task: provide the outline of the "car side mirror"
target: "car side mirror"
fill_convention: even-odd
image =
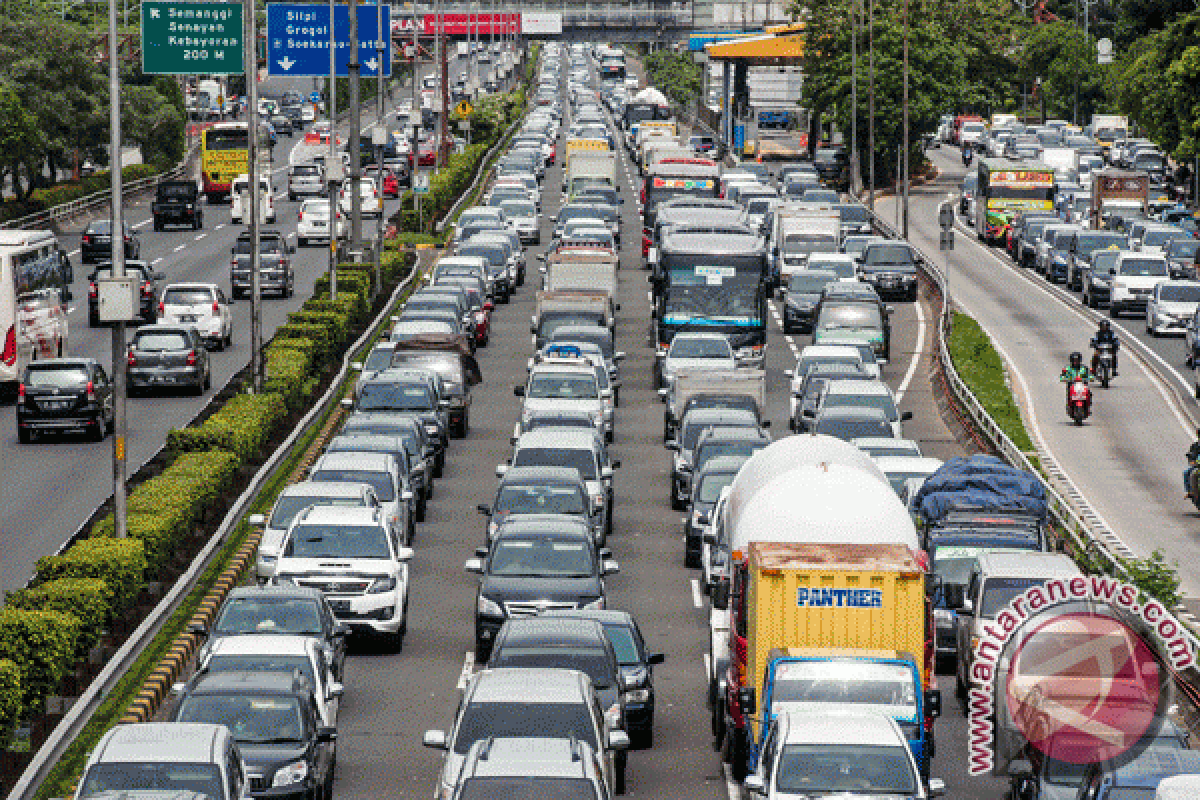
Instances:
[[[784,375],[789,378],[793,378],[795,375],[795,370],[789,369],[788,370],[784,370]]]
[[[476,508],[479,513],[486,516],[491,516],[492,510],[491,506],[484,504],[478,504]]]
[[[600,395],[602,398],[609,399],[613,398],[613,391],[610,387],[610,389],[605,389],[601,390]]]
[[[448,749],[448,744],[446,732],[442,730],[426,730],[423,735],[422,745],[428,748],[444,750]]]
[[[816,411],[810,408],[802,409],[802,416],[806,418],[812,419],[816,419]]]
[[[359,371],[360,373],[363,369],[363,362],[354,361],[350,363],[350,369],[354,371]]]
[[[158,281],[165,280],[165,274],[161,272],[156,272],[151,275],[153,280]]]
[[[611,548],[606,547],[602,547],[598,549],[598,554],[602,560],[609,560],[613,558]]]
[[[928,793],[931,798],[941,797],[944,796],[946,788],[944,780],[939,778],[930,778],[928,781]]]
[[[474,552],[476,557],[481,558],[481,559],[486,557],[488,551],[488,547],[477,547]]]
[[[714,532],[705,532],[702,537],[703,543],[708,545],[711,547],[715,547],[717,543],[717,538]]]
[[[347,409],[353,409],[353,399],[348,397],[344,398],[340,401],[341,407]]]
[[[518,397],[525,397],[525,386],[514,386],[514,395]]]
[[[337,638],[344,638],[350,634],[350,629],[345,623],[338,622],[332,632],[332,635]]]
[[[664,663],[665,659],[665,654],[661,653],[653,653],[647,655],[647,665],[658,665]]]
[[[189,623],[187,630],[190,633],[201,638],[207,637],[209,632],[207,626],[204,622],[197,621]]]
[[[482,558],[470,558],[464,564],[464,569],[469,572],[479,574],[483,573],[483,563]]]
[[[618,351],[613,354],[612,360],[617,364],[626,359],[626,353],[622,351]]]
[[[617,459],[613,459],[610,463],[611,463],[611,468],[614,469],[621,468],[621,460]]]
[[[295,254],[297,248],[293,245],[289,245],[288,248],[288,253],[291,254]]]
[[[414,549],[409,547],[398,547],[396,557],[398,561],[405,562],[412,560],[415,554]]]
[[[936,689],[925,692],[926,711],[928,716],[935,717],[940,717],[942,710],[942,696],[940,690]]]
[[[771,429],[771,420],[766,419],[761,421],[760,426],[765,429]]]
[[[405,490],[400,493],[400,497],[401,501],[407,502],[413,500],[414,496],[410,490]]]
[[[500,464],[495,468],[495,473],[498,478],[504,476],[510,467],[506,464]]]
[[[660,388],[657,390],[657,394],[662,402],[666,402],[668,394],[668,388]]]
[[[974,615],[973,601],[969,598],[964,598],[960,607],[957,611],[959,615],[969,617]]]
[[[604,575],[609,575],[618,573],[620,570],[619,563],[613,560],[606,560],[602,562],[602,571]]]
[[[627,750],[630,746],[630,739],[628,734],[622,730],[611,730],[607,736],[607,745],[610,750]]]
[[[913,412],[909,411],[905,411],[901,413],[900,418],[903,421],[907,421],[913,419]]]
[[[450,402],[447,400],[438,400],[437,406],[439,410],[444,410],[450,408]]]
[[[700,525],[706,525],[710,524],[711,520],[709,512],[705,511],[706,512],[699,512],[696,516],[696,523]]]
[[[762,796],[766,795],[766,788],[763,779],[758,775],[752,774],[745,777],[743,784],[747,791],[752,794]]]
[[[601,468],[600,473],[600,477],[605,480],[611,479],[614,475],[614,471],[612,467],[606,466]]]
[[[317,735],[318,742],[332,742],[336,741],[338,735],[335,727],[322,727],[318,728]]]
[[[674,440],[668,440],[664,445],[665,449],[672,451],[679,452],[681,449],[681,445],[678,441]]]
[[[341,698],[344,694],[344,685],[339,682],[332,682],[328,684],[327,693],[328,698],[332,699]]]
[[[262,514],[252,514],[247,517],[247,523],[252,526],[257,527],[263,527],[266,523],[266,516]]]
[[[889,316],[894,313],[894,306],[884,306],[884,314]]]

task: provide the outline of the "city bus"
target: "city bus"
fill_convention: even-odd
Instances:
[[[248,125],[244,122],[217,123],[203,131],[202,150],[202,174],[203,190],[209,203],[221,201],[229,196],[233,180],[239,175],[248,174]]]
[[[52,231],[1,230],[0,235],[0,337],[0,387],[9,398],[13,397],[26,365],[40,358],[52,358],[68,355],[67,303],[72,298],[69,289],[72,273],[69,258]]]
[[[992,243],[1004,241],[1016,212],[1026,210],[1053,210],[1054,192],[1054,168],[1038,162],[1018,161],[1005,158],[980,158],[978,165],[978,181],[975,220],[978,235],[981,240]]]

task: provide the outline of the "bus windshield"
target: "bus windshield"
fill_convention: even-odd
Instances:
[[[244,129],[211,129],[205,132],[205,147],[209,150],[235,150],[248,148],[248,132]]]

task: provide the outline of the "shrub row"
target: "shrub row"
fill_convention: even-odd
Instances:
[[[13,661],[6,659],[0,661],[0,751],[6,749],[10,744],[13,732],[22,707],[22,697],[20,675],[19,669]]]
[[[77,617],[57,611],[45,610],[28,610],[11,607],[0,608],[0,660],[10,660],[17,666],[19,673],[22,709],[39,710],[44,706],[44,700],[56,690],[75,663],[75,655],[81,624]]]
[[[180,452],[223,450],[233,454],[244,464],[257,455],[287,415],[284,399],[277,394],[240,394],[234,396],[219,410],[198,427],[172,430],[168,434],[167,444],[170,449]]]
[[[77,180],[42,189],[36,189],[23,201],[11,200],[0,204],[0,222],[14,219],[47,210],[57,205],[63,204],[109,188],[112,184],[108,170]],[[151,164],[140,164],[124,167],[122,171],[124,181],[129,182],[153,176],[161,170]]]

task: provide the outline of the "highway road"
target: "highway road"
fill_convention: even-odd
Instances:
[[[1090,359],[1088,344],[1103,314],[1084,307],[1077,294],[1048,283],[1035,272],[1017,268],[1002,250],[985,246],[960,223],[953,252],[938,252],[937,208],[948,192],[956,192],[965,172],[956,150],[929,151],[942,176],[931,185],[912,189],[910,204],[911,239],[947,271],[954,302],[978,320],[1006,359],[1027,425],[1043,460],[1066,475],[1069,496],[1088,517],[1110,532],[1113,540],[1141,558],[1160,548],[1178,566],[1188,609],[1195,614],[1200,606],[1200,565],[1193,556],[1200,541],[1197,511],[1184,495],[1181,480],[1185,449],[1195,440],[1197,411],[1191,374],[1183,369],[1184,350],[1180,338],[1153,338],[1145,333],[1144,319],[1127,316],[1112,322],[1123,342],[1120,374],[1108,389],[1094,388],[1093,416],[1079,429],[1066,418],[1063,387],[1057,378],[1071,351],[1080,350]],[[878,206],[887,220],[894,212],[893,198],[883,198]]]
[[[335,794],[341,800],[376,800],[382,791],[399,800],[430,800],[436,788],[442,753],[421,747],[423,729],[450,727],[458,701],[460,678],[471,666],[476,578],[463,570],[463,563],[484,540],[484,522],[474,506],[491,500],[495,484],[494,467],[511,455],[510,433],[521,409],[512,388],[525,380],[525,363],[531,350],[527,324],[535,287],[527,283],[508,305],[500,305],[493,317],[491,345],[478,353],[485,381],[474,389],[471,436],[452,444],[436,497],[416,535],[408,631],[403,650],[393,655],[356,642],[347,665],[339,728],[339,766]],[[612,455],[623,462],[615,477],[616,511],[610,545],[623,570],[608,580],[609,607],[634,611],[651,650],[666,653],[666,664],[656,668],[657,711],[655,748],[629,755],[629,796],[677,800],[715,800],[741,797],[738,788],[728,783],[720,758],[712,748],[705,698],[708,609],[694,582],[697,572],[682,567],[681,513],[668,510],[670,455],[661,445],[661,412],[652,377],[653,348],[649,336],[649,307],[641,261],[635,185],[638,175],[621,151],[623,243],[617,349],[627,352]],[[916,304],[899,304],[896,311],[895,360],[885,371],[885,379],[904,392],[902,408],[916,412],[906,429],[932,455],[945,458],[965,452],[944,425],[932,399],[928,360],[932,331],[922,327]],[[941,677],[947,715],[937,725],[939,748],[932,773],[948,780],[948,796],[1000,799],[1006,786],[998,780],[969,778],[965,765],[966,724],[953,698],[950,677]],[[794,365],[793,347],[803,348],[808,336],[785,337],[774,324],[769,337],[767,414],[775,436],[787,435],[787,379],[783,372]],[[562,170],[552,166],[545,179],[546,215],[557,209]],[[536,265],[536,248],[529,248],[529,265]],[[542,224],[543,242],[549,239],[550,225]]]
[[[56,552],[101,503],[111,496],[111,440],[96,444],[74,437],[40,440],[29,446],[17,443],[14,406],[0,407],[0,459],[9,464],[8,478],[0,489],[0,591],[18,589],[31,578],[38,559]],[[213,282],[228,289],[230,249],[244,226],[230,224],[229,205],[204,206],[204,230],[152,232],[150,206],[152,195],[145,194],[126,203],[126,222],[139,233],[142,257],[166,276],[159,286],[182,281]],[[209,402],[212,392],[201,396],[157,396],[132,398],[129,402],[128,469],[130,476],[162,447],[169,429],[185,426]],[[93,267],[79,265],[79,237],[90,218],[79,218],[56,231],[76,266],[73,306],[69,314],[70,355],[96,357],[111,372],[111,335],[109,329],[87,327],[87,278]],[[316,278],[328,269],[328,252],[322,245],[299,249],[293,258],[296,276],[295,295],[291,298],[265,297],[263,305],[264,342],[309,297]],[[303,134],[279,138],[272,166],[278,224],[265,226],[280,230],[294,246],[297,204],[286,200],[286,171],[293,148],[301,158]],[[212,354],[214,390],[218,389],[249,363],[250,300],[242,299],[235,304],[234,347],[226,352]],[[274,79],[261,83],[263,93],[280,95],[289,88],[308,94],[312,79]],[[411,88],[398,87],[388,113],[411,94]],[[362,114],[364,126],[375,121],[374,104]],[[364,235],[374,235],[374,218],[364,220]],[[384,213],[395,213],[398,201],[388,200]],[[426,65],[420,74],[427,74],[433,68]]]

